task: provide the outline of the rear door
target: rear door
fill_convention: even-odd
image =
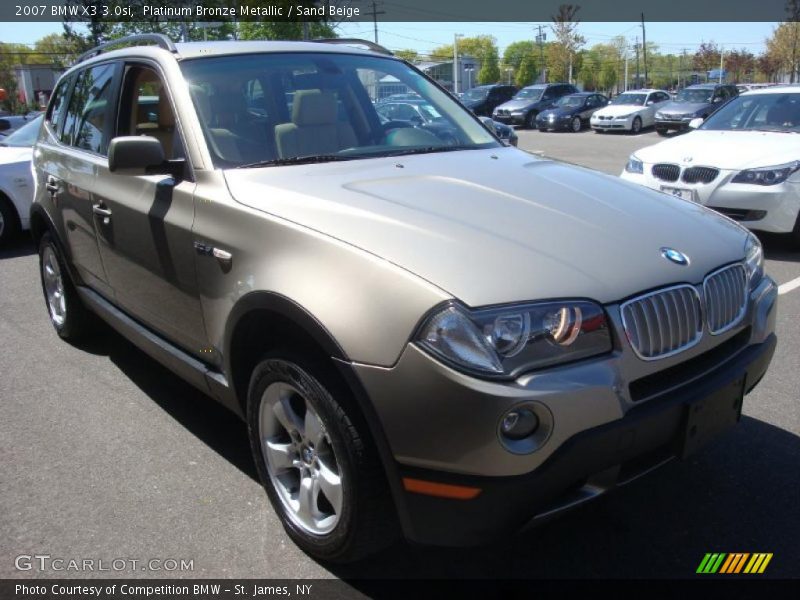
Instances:
[[[68,101],[63,120],[47,145],[41,146],[44,154],[42,162],[45,188],[52,198],[71,260],[84,282],[106,296],[112,295],[98,247],[94,224],[97,200],[95,186],[98,178],[107,165],[106,153],[113,126],[113,118],[119,80],[120,64],[114,60],[87,67],[78,73]]]

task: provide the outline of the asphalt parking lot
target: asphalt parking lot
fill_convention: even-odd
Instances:
[[[49,323],[41,295],[34,247],[26,240],[0,252],[0,534],[0,577],[92,576],[88,573],[16,571],[13,560],[20,554],[48,554],[53,557],[111,559],[120,558],[193,560],[193,571],[93,573],[98,576],[299,578],[338,577],[367,592],[370,588],[358,578],[475,577],[510,578],[571,577],[690,577],[706,552],[774,552],[767,576],[798,577],[800,535],[798,469],[800,458],[800,287],[791,288],[800,275],[800,255],[779,238],[765,238],[768,273],[782,286],[777,327],[779,345],[772,367],[758,388],[746,398],[742,422],[736,429],[688,462],[675,462],[611,495],[540,528],[489,547],[456,550],[414,547],[402,543],[358,565],[330,568],[307,557],[286,537],[256,478],[242,422],[155,363],[115,333],[107,332],[77,347],[58,340]],[[617,175],[631,151],[660,140],[652,131],[636,136],[591,133],[565,134],[520,131],[520,147]]]

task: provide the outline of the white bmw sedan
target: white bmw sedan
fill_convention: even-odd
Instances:
[[[698,128],[686,135],[673,138],[635,152],[630,157],[621,175],[625,179],[714,209],[753,230],[791,234],[795,242],[800,245],[800,95],[800,85],[769,88],[749,92],[732,100],[701,124],[699,118],[689,125]]]
[[[32,147],[36,140],[42,120],[40,115],[7,137],[0,140],[0,246],[4,245],[21,230],[27,230],[29,225],[29,212],[33,197],[34,189],[31,167]]]
[[[601,133],[607,131],[629,131],[637,134],[642,128],[654,125],[656,110],[672,99],[666,91],[650,89],[642,89],[624,92],[615,98],[605,107],[595,112],[591,117],[590,124],[594,132]]]

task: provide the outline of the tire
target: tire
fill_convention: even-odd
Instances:
[[[11,203],[4,195],[0,194],[0,246],[5,245],[12,240],[17,237],[20,231],[20,226],[18,217],[15,208]]]
[[[267,354],[254,369],[249,385],[247,419],[251,448],[262,484],[287,533],[302,550],[316,559],[338,563],[351,562],[378,551],[394,542],[398,534],[397,519],[379,456],[367,432],[367,426],[350,395],[338,386],[322,363],[308,360],[289,350]]]
[[[536,123],[536,119],[538,115],[537,111],[532,111],[526,116],[525,123],[526,127],[530,129],[537,129]]]
[[[593,129],[594,133],[598,134],[602,134],[606,132],[605,131],[601,129]]]
[[[85,337],[94,332],[96,317],[84,306],[70,277],[63,255],[51,235],[48,231],[42,236],[39,246],[39,255],[40,275],[44,297],[50,320],[57,333],[61,338],[71,341]]]
[[[798,214],[795,225],[792,232],[789,235],[792,245],[796,250],[800,251],[800,211]]]
[[[575,133],[581,132],[582,128],[582,122],[580,118],[581,117],[576,117],[572,120],[571,125],[571,131]]]
[[[637,116],[638,117],[635,117],[632,123],[631,134],[635,135],[640,133],[642,129],[642,123],[641,118]]]
[[[668,130],[663,128],[656,128],[656,131],[659,136],[666,137],[668,134]]]

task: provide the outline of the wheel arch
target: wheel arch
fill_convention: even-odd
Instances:
[[[247,391],[251,374],[263,354],[286,343],[285,337],[291,337],[289,346],[309,353],[310,358],[322,359],[329,368],[327,374],[336,378],[336,384],[341,385],[352,398],[378,453],[389,484],[400,521],[405,530],[408,523],[404,495],[398,470],[381,422],[345,351],[323,324],[308,311],[290,298],[274,292],[256,291],[247,294],[237,301],[228,317],[224,337],[224,368],[242,415],[247,415]]]
[[[21,231],[21,215],[20,215],[16,205],[10,195],[0,188],[0,202],[4,203],[10,207],[12,214],[14,218],[17,231]]]

